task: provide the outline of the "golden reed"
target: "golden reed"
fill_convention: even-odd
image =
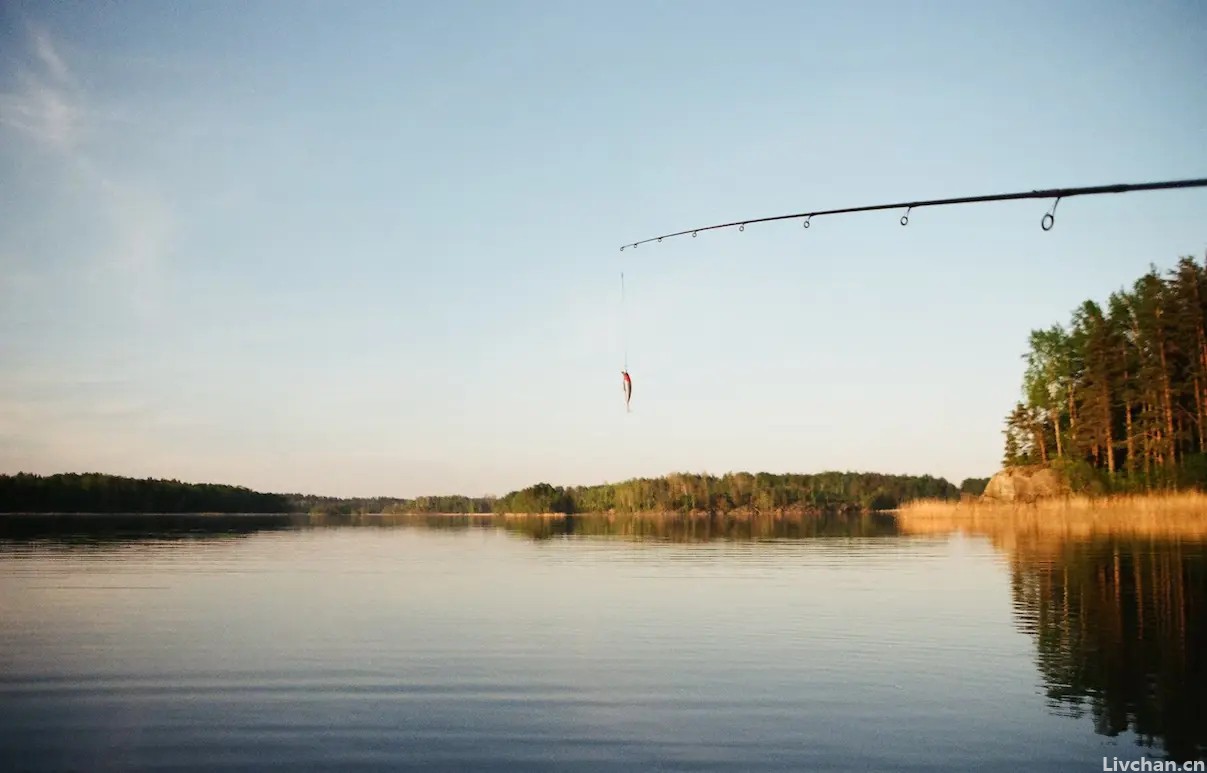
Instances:
[[[1092,536],[1099,534],[1207,539],[1207,494],[1195,492],[1100,497],[1076,496],[1042,499],[1032,503],[1008,503],[989,501],[968,501],[918,500],[904,504],[897,512],[898,523],[902,530],[912,533],[933,533],[951,531],[994,533],[1004,529],[1032,531],[1072,537]]]

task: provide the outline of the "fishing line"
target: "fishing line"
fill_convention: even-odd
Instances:
[[[803,227],[809,229],[811,218],[820,216],[893,209],[906,209],[899,222],[903,227],[908,224],[910,211],[915,208],[1024,199],[1055,199],[1052,209],[1040,219],[1043,231],[1049,231],[1054,225],[1054,215],[1056,206],[1062,198],[1078,196],[1157,190],[1207,187],[1207,178],[1132,184],[1121,184],[1073,188],[1052,189],[1013,193],[974,196],[851,207],[743,220],[691,229],[639,241],[621,246],[620,251],[654,241],[660,242],[664,239],[690,234],[695,237],[701,232],[736,227],[742,232],[751,224],[804,218]]]
[[[622,344],[624,360],[624,370],[627,371],[627,356],[628,352],[627,325],[627,317],[625,313],[625,291],[624,274],[622,270],[620,274],[621,286],[621,315],[622,337]]]

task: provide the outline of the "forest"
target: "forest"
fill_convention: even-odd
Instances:
[[[815,512],[882,510],[895,508],[901,502],[919,498],[956,499],[962,492],[983,490],[985,479],[967,479],[959,489],[941,477],[834,472],[806,475],[741,472],[721,475],[678,474],[599,485],[563,487],[542,483],[498,497],[428,496],[409,499],[385,497],[343,498],[312,495],[259,493],[242,487],[184,483],[174,480],[138,479],[95,473],[42,476],[32,474],[0,475],[0,512],[189,513],[304,513],[318,515],[393,514],[445,514],[639,512],[711,512],[794,510]]]
[[[901,502],[917,498],[958,499],[961,491],[943,478],[872,473],[826,472],[815,474],[782,474],[737,472],[719,476],[682,473],[655,478],[639,478],[618,483],[589,486],[561,487],[543,483],[507,494],[494,503],[495,512],[505,513],[676,512],[702,512],[725,513],[738,510],[765,511],[792,509],[814,511],[859,510],[884,510],[896,508]]]
[[[1201,488],[1207,480],[1207,270],[1191,257],[1182,257],[1173,269],[1162,273],[1154,265],[1130,287],[1111,293],[1103,304],[1088,299],[1073,311],[1069,323],[1030,331],[1021,399],[1006,418],[1004,465],[1048,464],[1064,472],[1073,488],[1090,493],[1129,492],[1178,488]]]
[[[412,513],[492,513],[493,497],[437,496],[410,499],[384,497],[344,498],[297,494],[262,493],[231,485],[185,483],[175,480],[141,479],[98,473],[41,475],[18,473],[14,475],[0,475],[0,512],[111,513],[304,513],[329,515],[379,513],[395,514]]]
[[[193,512],[238,513],[281,513],[291,511],[291,502],[282,495],[256,492],[243,487],[215,484],[184,483],[176,480],[140,479],[96,473],[70,473],[45,476],[26,473],[0,476],[0,512],[184,513]]]

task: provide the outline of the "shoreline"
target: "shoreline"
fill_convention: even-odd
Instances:
[[[584,517],[616,519],[637,517],[652,518],[725,518],[740,520],[765,518],[794,519],[817,517],[877,515],[893,515],[899,510],[870,510],[857,508],[841,509],[827,510],[807,510],[783,509],[760,511],[747,510],[713,511],[700,510],[688,511],[591,511],[571,513],[549,512],[534,513],[518,512],[494,513],[432,512],[317,513],[300,511],[278,512],[167,511],[0,511],[0,518],[11,516],[81,517],[132,516],[252,517],[281,518],[293,517],[310,519],[372,517],[497,519],[558,519]]]
[[[66,510],[58,511],[20,510],[0,511],[0,516],[91,517],[102,516],[180,516],[332,519],[361,517],[454,518],[489,520],[592,518],[601,519],[640,518],[663,519],[669,518],[745,520],[756,519],[792,519],[875,515],[911,518],[958,517],[962,519],[981,519],[1044,513],[1054,515],[1080,513],[1180,514],[1207,518],[1207,492],[1183,491],[1091,496],[1076,494],[1010,501],[982,497],[954,499],[918,499],[905,502],[894,508],[874,509],[852,504],[826,508],[792,506],[763,510],[747,507],[724,510],[597,510],[577,512],[478,512],[434,511],[364,512],[263,511]]]

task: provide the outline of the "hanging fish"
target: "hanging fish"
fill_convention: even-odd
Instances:
[[[630,376],[627,370],[628,350],[628,344],[627,325],[623,314],[624,298],[624,274],[622,270],[620,275],[621,285],[621,302],[622,310],[621,314],[622,324],[622,334],[624,353],[624,367],[621,372],[622,372],[623,385],[626,403],[626,412],[631,412],[629,407],[632,391],[632,385]]]

